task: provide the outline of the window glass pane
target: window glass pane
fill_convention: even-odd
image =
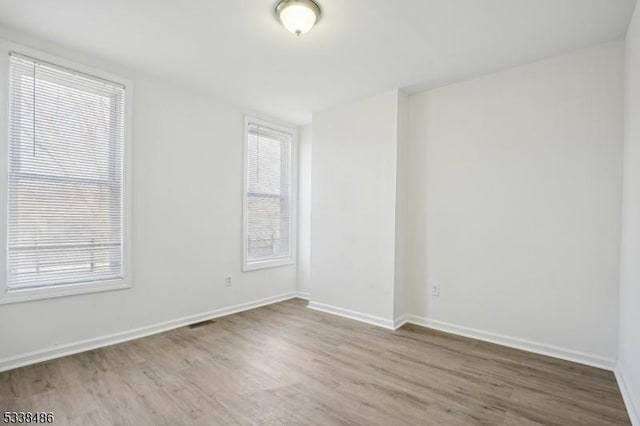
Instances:
[[[291,154],[292,135],[271,129],[264,126],[250,125],[248,129],[247,170],[246,218],[247,222],[247,261],[257,261],[289,257],[291,253],[290,231],[291,225],[290,216]]]
[[[124,87],[18,55],[11,54],[10,63],[9,146],[8,248],[9,289],[19,289],[121,278],[123,274],[122,238],[123,234],[122,211],[123,180],[122,171],[122,152],[124,136]]]

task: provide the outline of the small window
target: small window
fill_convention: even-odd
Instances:
[[[7,294],[95,285],[109,282],[122,285],[125,273],[124,220],[124,179],[125,89],[124,85],[12,52],[10,56],[7,208],[7,273],[6,290]]]
[[[295,263],[295,216],[296,212],[295,197],[295,151],[296,131],[253,119],[247,119],[245,127],[245,168],[244,261],[244,270],[251,270]]]

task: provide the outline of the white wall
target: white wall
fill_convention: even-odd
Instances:
[[[298,291],[303,295],[308,295],[310,290],[311,235],[311,176],[312,154],[312,130],[311,125],[298,127],[298,256],[297,260],[298,270],[297,279]]]
[[[624,170],[620,285],[619,363],[618,367],[628,393],[627,406],[635,418],[636,423],[640,425],[640,7],[637,6],[626,36],[625,51],[626,55],[625,68],[625,117],[624,140]]]
[[[395,248],[395,268],[394,291],[394,320],[399,324],[407,313],[407,272],[406,268],[408,221],[408,173],[409,151],[409,98],[406,93],[398,91],[397,126],[397,138],[396,195],[396,201]]]
[[[396,170],[398,91],[394,90],[366,99],[334,107],[314,114],[312,131],[313,137],[312,182],[313,188],[311,226],[311,301],[315,304],[323,304],[389,321],[394,319],[395,240],[396,218]]]
[[[622,121],[622,47],[618,41],[411,96],[411,112],[409,249],[412,313],[429,319],[566,349],[613,361],[617,355],[619,225],[620,221]],[[428,296],[427,287],[438,282],[441,287],[441,297]]]
[[[409,150],[408,171],[408,192],[410,196],[408,201],[407,224],[409,231],[407,235],[407,246],[406,269],[407,282],[406,287],[407,294],[406,301],[406,309],[409,314],[423,318],[427,317],[427,274],[428,260],[426,255],[427,233],[427,172],[426,168],[427,160],[427,148],[426,137],[427,121],[431,119],[426,113],[426,92],[409,97]]]
[[[121,75],[134,81],[133,134],[133,263],[134,288],[128,290],[83,295],[0,306],[0,360],[58,345],[106,335],[294,291],[296,286],[296,267],[290,266],[241,274],[242,233],[243,111],[205,96],[198,95],[147,77],[31,40],[33,47]],[[233,276],[233,287],[226,288],[223,280],[228,273]]]

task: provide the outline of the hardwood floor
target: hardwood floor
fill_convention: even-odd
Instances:
[[[0,411],[54,411],[56,424],[209,425],[243,424],[464,425],[472,424],[507,425],[595,425],[630,424],[612,372],[408,325],[395,332],[306,309],[306,302],[296,299],[221,318],[197,328],[185,327],[157,335],[72,356],[0,373]]]

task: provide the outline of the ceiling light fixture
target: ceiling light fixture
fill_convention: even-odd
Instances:
[[[284,27],[291,32],[298,36],[309,31],[319,19],[321,13],[319,5],[314,0],[282,0],[277,5],[275,10],[277,16]]]

